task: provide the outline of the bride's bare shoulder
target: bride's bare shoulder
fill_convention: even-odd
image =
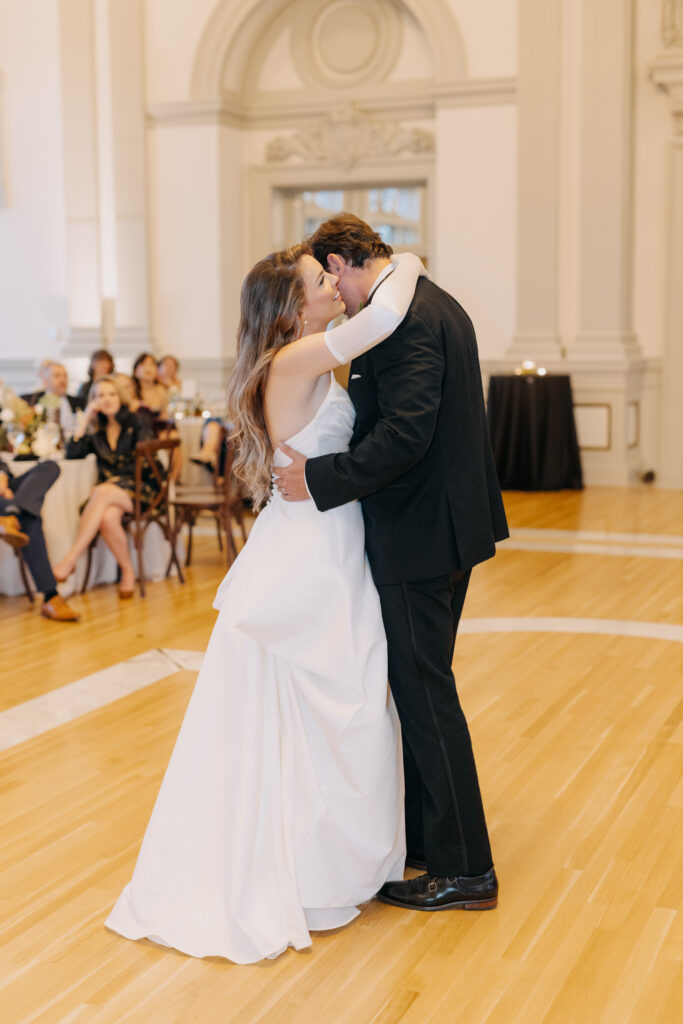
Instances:
[[[280,441],[285,440],[299,431],[310,421],[324,399],[330,386],[330,376],[329,372],[313,380],[292,379],[285,377],[269,377],[264,394],[264,411],[269,435],[274,446]]]

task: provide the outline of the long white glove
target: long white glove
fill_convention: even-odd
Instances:
[[[341,366],[376,345],[393,333],[404,318],[413,299],[418,278],[428,275],[420,259],[412,253],[405,253],[391,257],[395,270],[379,284],[370,304],[366,306],[357,314],[340,325],[325,332],[325,345]]]

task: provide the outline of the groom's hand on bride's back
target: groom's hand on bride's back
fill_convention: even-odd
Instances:
[[[284,499],[291,502],[306,500],[310,500],[310,495],[306,486],[305,469],[307,457],[290,447],[285,443],[281,443],[277,448],[292,460],[288,466],[274,466],[275,485]]]

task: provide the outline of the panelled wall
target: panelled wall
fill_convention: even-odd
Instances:
[[[283,198],[302,190],[424,185],[426,198],[424,225],[430,273],[464,303],[477,325],[484,373],[509,371],[526,357],[572,377],[586,480],[622,484],[653,468],[664,485],[683,486],[683,302],[679,296],[683,240],[683,4],[674,0],[337,0],[86,0],[0,0],[0,375],[21,387],[32,385],[36,360],[61,356],[78,376],[90,349],[106,343],[123,366],[142,348],[175,352],[204,392],[219,391],[234,355],[240,281],[252,262],[283,239],[279,212]]]

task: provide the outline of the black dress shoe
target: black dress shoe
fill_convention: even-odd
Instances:
[[[453,909],[476,910],[488,910],[497,906],[498,898],[498,884],[495,872],[492,868],[484,874],[477,876],[465,876],[441,878],[425,874],[406,881],[391,881],[384,884],[378,893],[376,898],[380,901],[404,908],[425,911],[435,911]]]
[[[426,863],[424,860],[408,855],[406,857],[405,863],[407,867],[418,869],[422,871],[426,871]]]

